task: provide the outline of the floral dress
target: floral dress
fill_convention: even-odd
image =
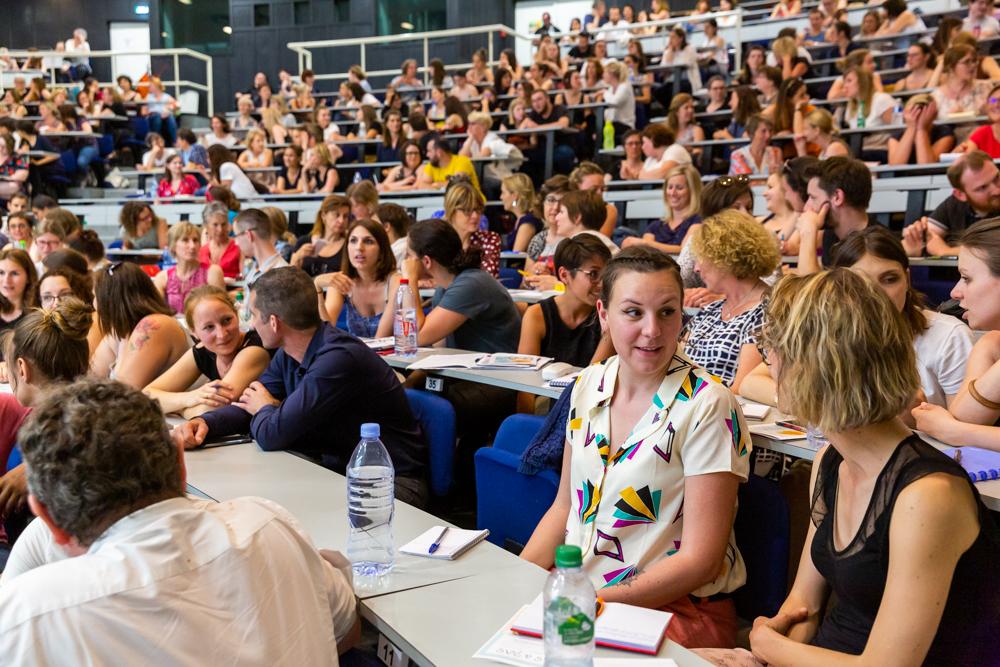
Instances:
[[[597,589],[618,584],[680,550],[684,520],[684,484],[687,476],[729,471],[744,481],[748,478],[751,443],[745,420],[733,394],[712,376],[694,364],[678,349],[650,406],[617,453],[610,454],[610,404],[617,386],[618,356],[584,370],[574,387],[567,427],[567,440],[572,449],[571,482],[572,505],[567,523],[566,544],[579,546],[583,552],[583,567]],[[745,583],[746,569],[731,528],[724,565],[716,579],[691,593],[701,598],[731,592]]]

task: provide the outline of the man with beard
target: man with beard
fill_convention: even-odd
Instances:
[[[800,234],[799,275],[807,275],[821,270],[821,265],[817,255],[817,248],[822,247],[822,259],[828,263],[834,245],[853,231],[864,229],[869,223],[867,211],[872,191],[871,173],[866,165],[859,160],[839,156],[826,159],[819,165],[819,173],[811,177],[807,188],[808,198],[804,212],[799,216],[796,226]]]
[[[951,165],[946,172],[954,193],[938,206],[931,215],[920,219],[903,229],[903,244],[909,256],[922,256],[924,251],[933,256],[956,256],[959,250],[952,245],[955,236],[979,220],[1000,215],[1000,171],[989,155],[982,151],[974,151],[966,154]]]
[[[450,142],[436,133],[427,134],[426,151],[428,162],[417,178],[416,189],[445,189],[455,173],[464,173],[468,175],[472,184],[482,196],[482,192],[473,165],[468,157],[453,154]]]

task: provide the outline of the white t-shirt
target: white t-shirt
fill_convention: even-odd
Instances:
[[[165,168],[167,159],[177,152],[172,148],[165,148],[162,157],[158,159],[154,159],[152,150],[143,154],[142,163],[144,167],[152,169],[160,169]]]
[[[589,234],[595,236],[600,239],[613,255],[617,253],[620,249],[611,239],[599,231],[595,230],[583,230],[573,235],[583,234]]]
[[[974,337],[969,327],[954,317],[928,310],[922,310],[928,321],[928,328],[914,339],[914,345],[922,390],[926,396],[927,402],[946,408],[946,395],[958,394],[966,373],[966,365],[974,343]]]
[[[698,64],[699,55],[696,48],[692,44],[688,44],[684,49],[678,52],[674,53],[672,59],[668,58],[668,49],[664,49],[661,58],[661,64],[666,65],[668,64],[675,65],[687,64],[687,76],[693,91],[701,90],[702,86],[700,71]],[[672,73],[667,72],[663,75],[672,77]]]
[[[471,157],[475,157],[485,148],[489,148],[493,157],[507,159],[515,147],[505,141],[493,131],[489,131],[485,136],[481,145],[470,136],[462,147],[469,146]],[[520,167],[521,161],[514,160],[515,164],[508,164],[504,162],[486,162],[484,169],[485,177],[500,179],[512,176],[512,170]]]
[[[865,108],[868,112],[865,123],[865,128],[873,128],[883,126],[887,124],[882,117],[884,113],[896,107],[898,102],[889,94],[882,92],[874,92],[870,109]],[[886,132],[867,134],[863,140],[863,149],[868,150],[884,149],[888,144],[890,133]],[[846,121],[850,128],[857,129],[858,125],[856,112],[852,115],[848,109]]]
[[[324,561],[302,526],[284,508],[261,498],[239,498],[223,503],[180,497],[149,505],[117,521],[101,535],[84,555],[66,559],[41,520],[30,524],[14,548],[0,586],[0,648],[6,662],[22,665],[79,666],[142,663],[154,655],[157,665],[234,664],[250,661],[261,664],[337,664],[337,640],[346,636],[356,619],[351,573]]]
[[[333,142],[335,134],[339,134],[339,129],[336,124],[331,122],[324,130],[323,134],[324,140],[328,143]]]
[[[668,147],[659,161],[653,157],[647,158],[644,164],[644,169],[648,171],[661,167],[665,163],[669,161],[675,162],[679,165],[688,165],[692,164],[691,156],[683,146],[675,143]]]
[[[981,33],[987,31],[991,31],[995,34],[1000,35],[1000,21],[992,16],[986,16],[978,21],[966,16],[962,23],[962,31],[971,33],[978,38]]]
[[[382,105],[379,101],[373,94],[366,92],[363,96],[361,100],[361,105],[369,105],[377,107]]]
[[[234,135],[230,134],[226,135],[222,138],[217,137],[213,132],[209,134],[205,135],[204,142],[206,148],[217,144],[225,146],[227,148],[231,148],[239,142]]]
[[[231,181],[229,188],[238,199],[251,199],[257,197],[258,193],[249,179],[239,166],[235,163],[231,162],[225,162],[219,169],[219,181]]]

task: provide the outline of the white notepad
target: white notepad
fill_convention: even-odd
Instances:
[[[429,550],[434,541],[440,534],[444,526],[435,526],[407,544],[400,548],[400,553],[443,560],[455,560],[485,539],[489,534],[488,530],[477,531],[454,528],[449,529],[437,550],[432,554]]]
[[[673,617],[673,613],[618,603],[606,603],[604,611],[597,619],[595,625],[595,640],[598,645],[656,655],[663,641],[667,628]],[[541,637],[543,632],[543,600],[541,593],[513,622],[510,629],[515,633]]]

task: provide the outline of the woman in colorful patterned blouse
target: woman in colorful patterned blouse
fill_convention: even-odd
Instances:
[[[705,371],[694,365],[677,343],[682,327],[683,289],[677,265],[668,255],[644,245],[621,250],[605,267],[598,311],[603,334],[610,336],[619,355],[585,370],[573,388],[560,490],[521,556],[543,567],[552,567],[556,547],[563,543],[580,546],[584,554],[583,566],[604,600],[675,612],[667,635],[687,647],[707,647],[718,641],[731,648],[736,640],[736,615],[730,593],[745,583],[746,573],[732,530],[739,481],[748,479],[750,443],[745,420],[732,393]]]

